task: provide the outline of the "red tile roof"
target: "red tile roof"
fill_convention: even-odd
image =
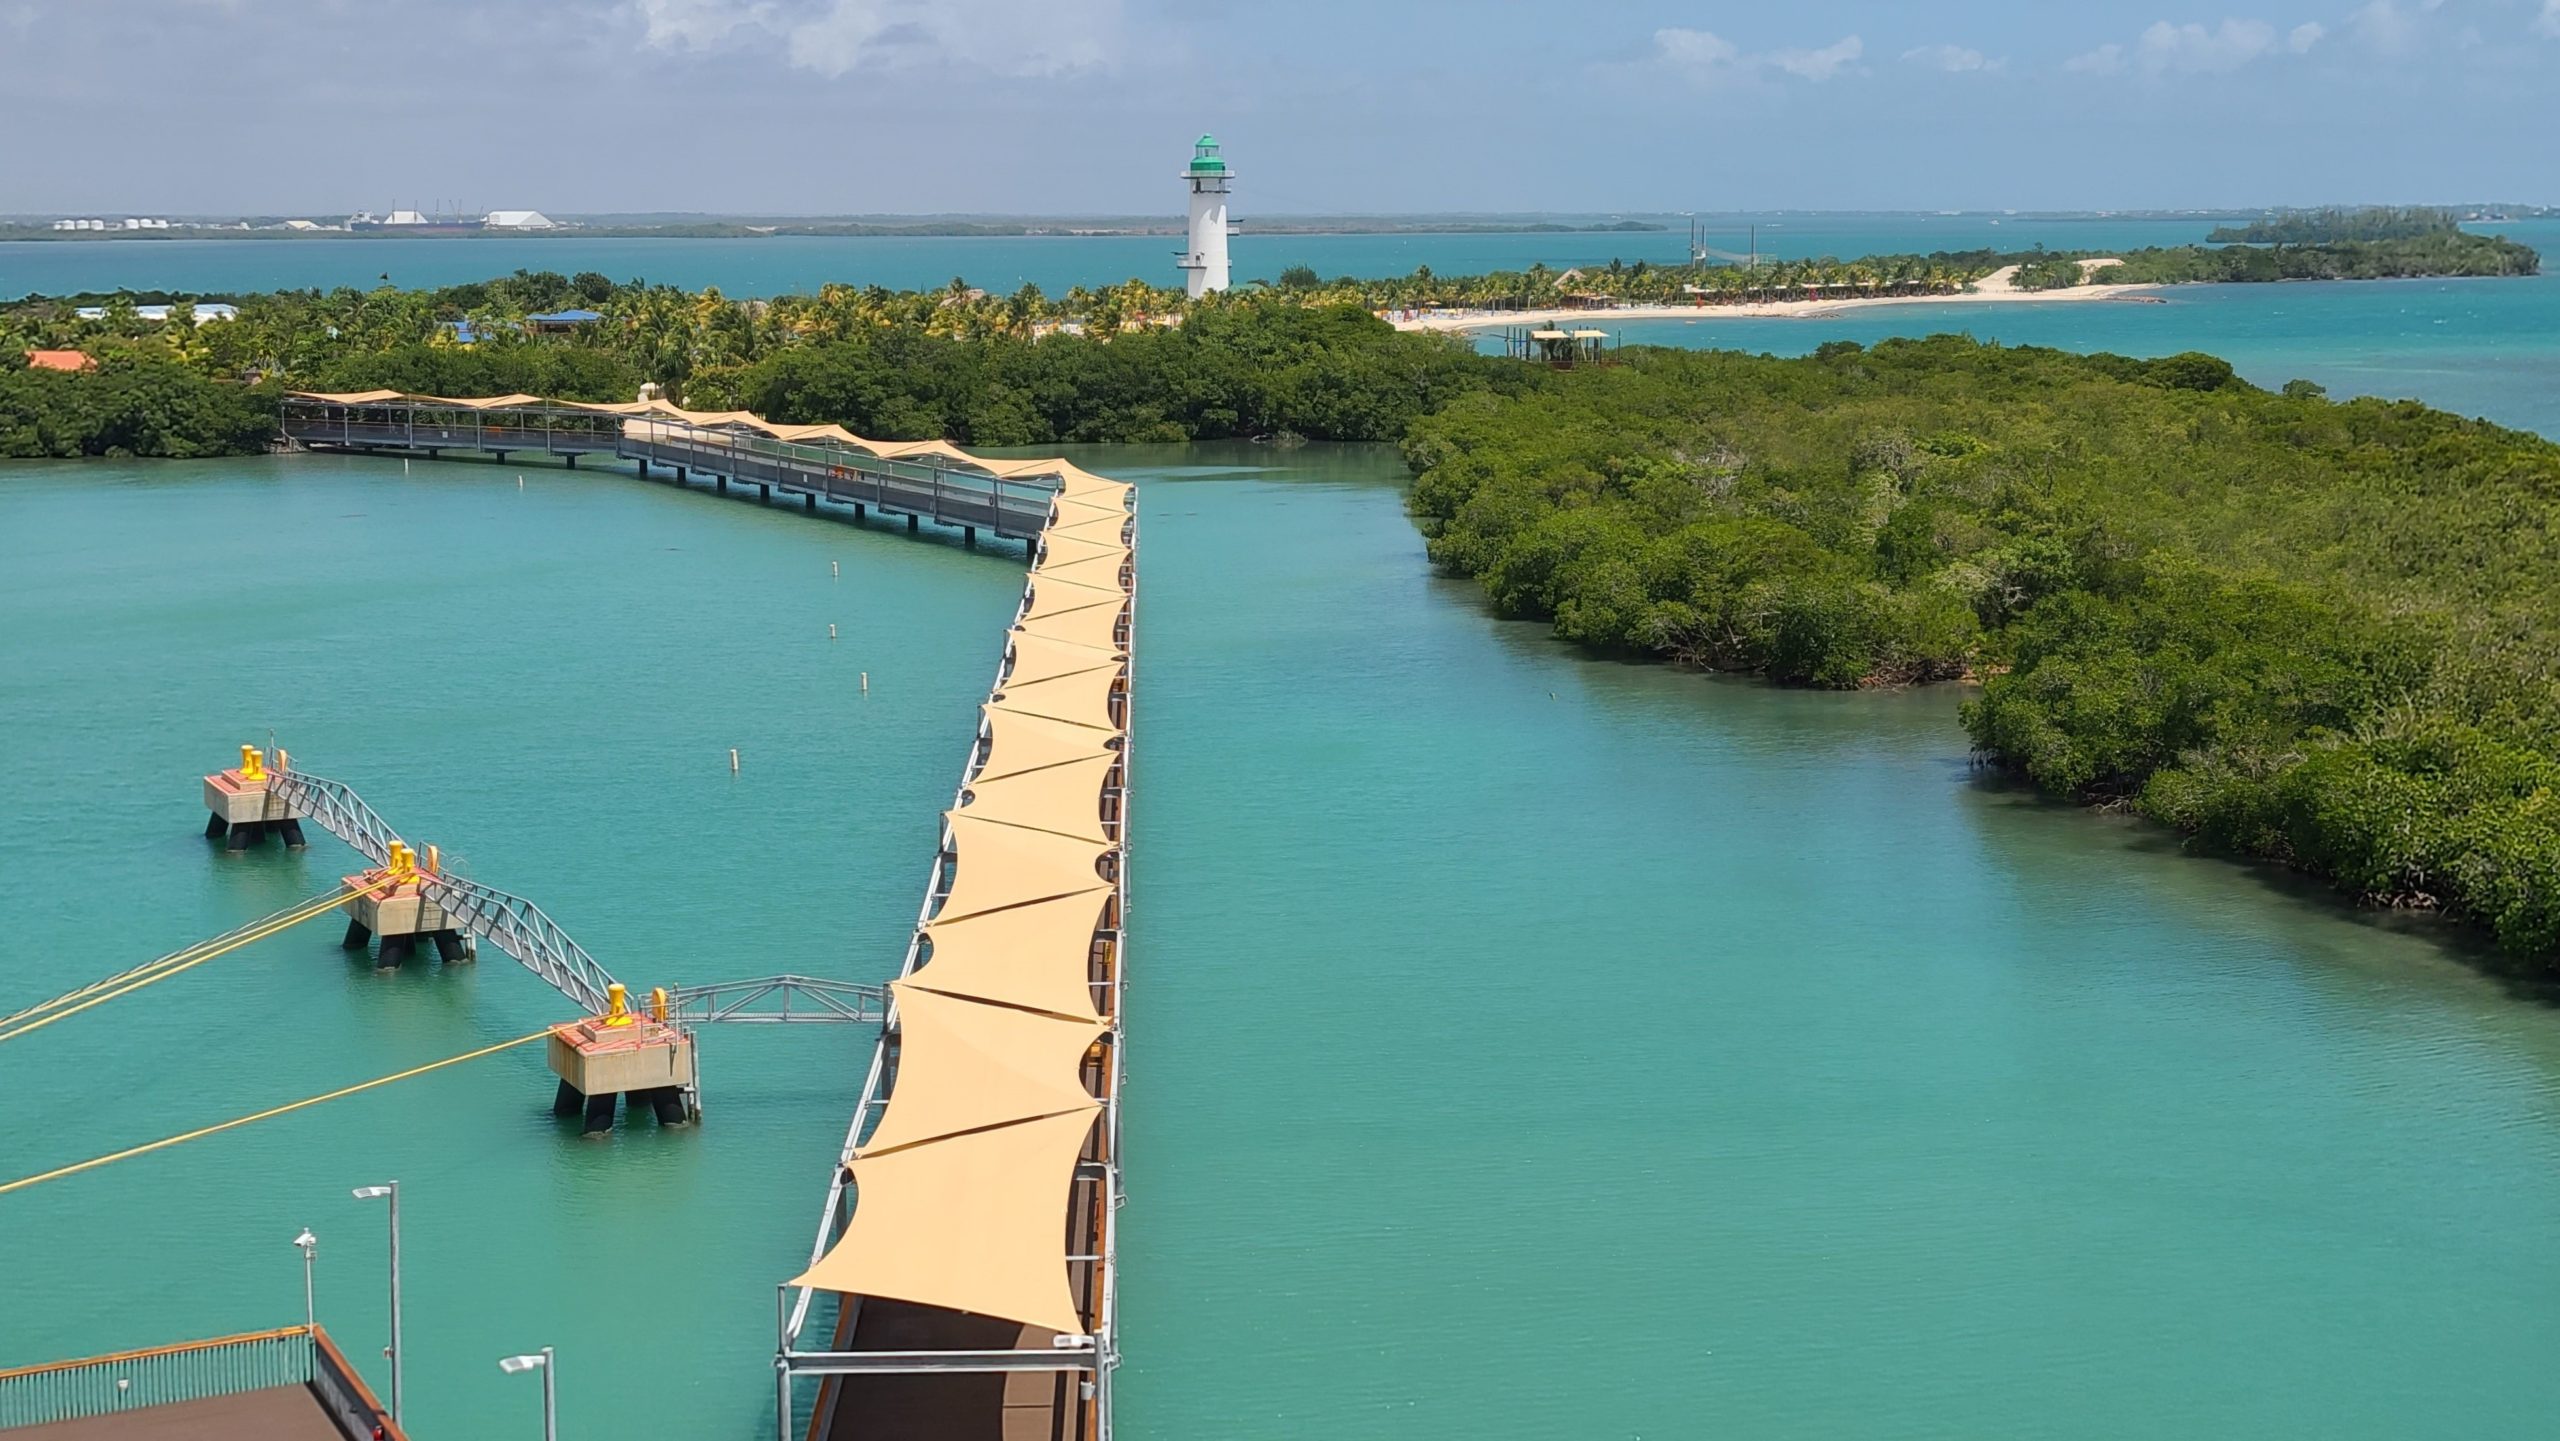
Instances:
[[[96,361],[83,352],[75,350],[36,350],[28,352],[27,363],[30,368],[75,372],[96,369]]]

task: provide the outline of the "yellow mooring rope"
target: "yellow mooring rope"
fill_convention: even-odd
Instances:
[[[533,1033],[319,1095],[24,1178],[0,1185],[1,1195],[227,1131],[542,1040],[550,1035],[550,1027]]]
[[[393,882],[389,877],[364,887],[341,887],[244,927],[79,988],[0,1019],[0,1043],[17,1038],[92,1007],[169,978],[218,957],[333,911],[350,898],[372,893]]]

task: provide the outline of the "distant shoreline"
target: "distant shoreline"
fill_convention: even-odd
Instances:
[[[943,224],[903,225],[856,225],[707,223],[658,226],[565,225],[549,228],[459,230],[399,227],[317,230],[196,228],[57,231],[48,226],[0,225],[0,241],[87,243],[243,241],[304,242],[324,240],[551,241],[584,239],[975,238],[1026,239],[1177,238],[1186,234],[1182,225],[1114,226]],[[1439,224],[1315,225],[1300,227],[1268,222],[1238,233],[1245,237],[1505,235],[1651,235],[1671,233],[1665,224],[1626,222],[1584,225],[1540,222],[1507,223],[1453,221]]]
[[[1813,318],[1873,307],[1923,304],[2032,303],[2119,300],[2164,288],[2155,284],[2091,284],[2044,290],[2020,290],[2012,282],[2018,267],[2011,265],[1984,276],[1971,290],[1946,294],[1902,296],[1862,296],[1799,300],[1638,305],[1595,309],[1552,308],[1490,311],[1429,311],[1411,315],[1388,314],[1387,318],[1398,330],[1464,333],[1517,325],[1553,325],[1598,321],[1697,320],[1713,318]],[[2092,272],[2120,262],[2108,259],[2082,262]]]

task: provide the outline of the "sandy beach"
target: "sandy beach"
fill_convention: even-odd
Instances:
[[[1546,309],[1483,311],[1440,310],[1408,315],[1391,311],[1387,317],[1398,330],[1459,332],[1505,326],[1587,324],[1634,320],[1731,318],[1797,318],[1821,316],[1874,306],[1995,303],[2061,303],[2116,299],[2160,288],[2146,285],[2085,284],[2066,289],[2027,291],[2013,285],[2018,266],[2007,266],[1986,275],[1969,290],[1950,294],[1727,303],[1638,305],[1603,309]],[[2094,272],[2122,263],[2116,258],[2081,260],[2084,272]]]

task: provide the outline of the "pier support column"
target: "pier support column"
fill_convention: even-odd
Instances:
[[[650,478],[650,463],[644,458],[634,458],[635,475],[644,480]]]
[[[920,517],[914,514],[909,514],[906,518],[906,527],[909,533],[913,534],[918,531],[920,523]]]
[[[768,483],[757,482],[756,486],[760,503],[770,504],[772,499],[772,486]]]
[[[547,1058],[560,1083],[555,1092],[555,1112],[564,1115],[583,1110],[588,1135],[611,1130],[617,1104],[627,1097],[635,1112],[644,1105],[662,1125],[683,1124],[694,1112],[689,1100],[699,1084],[691,1033],[664,1021],[667,1011],[663,992],[656,992],[648,1016],[630,1010],[620,985],[611,986],[609,1012],[552,1028]]]
[[[723,474],[714,476],[715,488],[718,493],[725,494],[729,492],[729,478]]]
[[[674,467],[675,481],[678,485],[683,485],[689,482],[689,470],[687,466],[679,464]]]
[[[300,848],[305,844],[298,817],[281,797],[271,793],[265,755],[254,745],[243,745],[240,766],[204,777],[203,796],[209,814],[204,835],[209,839],[223,839],[229,852],[244,851],[273,835],[279,835],[289,847]],[[281,750],[276,755],[276,765],[282,769],[288,762]]]
[[[471,959],[463,938],[455,929],[444,929],[432,933],[432,938],[440,961],[447,964],[459,963]]]
[[[975,526],[964,526],[964,547],[972,549],[976,548],[977,538],[977,531]]]
[[[576,453],[568,453],[563,457],[566,468],[573,470],[577,468],[579,457]]]
[[[817,510],[818,496],[812,492],[803,494],[801,498],[806,512],[814,514]]]
[[[854,502],[854,521],[857,526],[861,526],[866,522],[867,514],[867,506],[861,502]]]
[[[502,450],[493,451],[493,463],[503,465],[506,461],[509,452]]]
[[[342,950],[353,952],[365,950],[373,936],[370,928],[360,919],[350,918],[342,940]]]

